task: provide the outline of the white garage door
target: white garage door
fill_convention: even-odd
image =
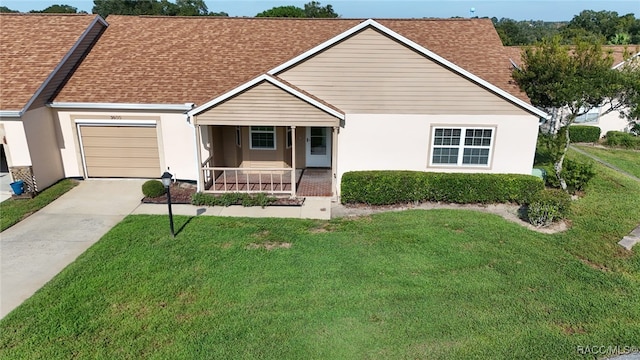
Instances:
[[[120,177],[143,178],[156,178],[161,176],[156,126],[103,126],[79,125],[85,169],[88,177]]]

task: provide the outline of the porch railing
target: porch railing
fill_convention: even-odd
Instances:
[[[204,192],[213,193],[241,192],[248,193],[288,194],[295,197],[295,169],[291,168],[254,168],[224,167],[208,166],[211,160],[211,156],[202,165],[203,178],[205,186]]]

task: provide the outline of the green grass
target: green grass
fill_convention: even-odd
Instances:
[[[76,180],[64,179],[44,190],[32,199],[9,199],[0,203],[0,232],[14,225],[23,219],[44,207],[77,185]]]
[[[582,150],[629,173],[639,178],[640,178],[640,151],[627,149],[603,148],[597,148],[589,146],[582,146],[578,145],[577,147]]]
[[[640,184],[596,164],[598,173],[570,216],[574,227],[566,233],[543,235],[489,214],[457,210],[407,211],[328,221],[194,217],[176,217],[177,238],[169,237],[165,216],[129,216],[37,293],[0,322],[0,358],[143,358],[300,359],[513,358],[563,359],[580,357],[577,346],[640,346],[640,254],[624,250],[615,243],[640,222]],[[266,250],[264,245],[285,243],[291,246]]]

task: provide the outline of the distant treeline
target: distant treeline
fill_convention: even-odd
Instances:
[[[593,42],[598,41],[606,44],[615,45],[640,44],[640,21],[632,13],[620,16],[614,11],[602,11],[584,10],[568,22],[548,22],[537,20],[521,21],[505,18],[498,19],[493,16],[492,21],[505,46],[533,44],[546,37],[560,36],[565,44],[571,44],[578,40]]]

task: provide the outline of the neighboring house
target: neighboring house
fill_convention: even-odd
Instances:
[[[63,170],[60,149],[70,145],[59,141],[59,126],[54,114],[45,106],[59,90],[61,86],[106,27],[104,20],[97,15],[0,14],[0,138],[2,139],[3,157],[12,173],[13,178],[24,178],[30,193],[46,187],[67,176]]]
[[[585,114],[577,117],[574,121],[573,125],[583,125],[596,126],[601,129],[601,137],[604,137],[608,131],[619,131],[628,132],[632,128],[628,119],[621,117],[618,111],[610,112],[601,116],[604,109],[599,107],[590,110]],[[609,52],[613,58],[613,69],[621,68],[625,63],[625,56],[631,56],[626,60],[629,61],[640,56],[640,50],[637,45],[630,45],[626,46],[616,45],[603,46],[604,51]],[[521,54],[525,47],[511,46],[505,48],[509,55],[514,65],[517,66],[521,63]]]
[[[489,19],[423,19],[401,20],[210,18],[108,16],[108,28],[79,67],[49,105],[59,124],[58,151],[62,160],[61,170],[65,177],[132,177],[157,178],[167,168],[180,179],[197,181],[200,191],[264,191],[294,195],[302,169],[326,168],[333,195],[338,195],[341,176],[347,171],[385,169],[454,172],[511,173],[531,174],[540,117],[547,115],[529,104],[528,99],[511,81],[509,59]]]

